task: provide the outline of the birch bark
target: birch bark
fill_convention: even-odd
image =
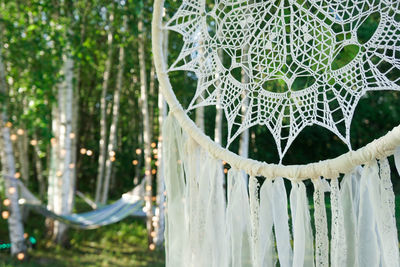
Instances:
[[[105,164],[105,175],[104,184],[101,201],[102,205],[106,203],[108,199],[108,194],[110,183],[111,174],[112,174],[113,161],[115,158],[115,152],[117,145],[117,130],[119,115],[120,99],[120,95],[122,90],[123,82],[123,78],[125,63],[125,38],[123,38],[122,42],[119,49],[119,62],[117,78],[117,83],[116,88],[114,92],[113,103],[112,120],[111,124],[107,149],[107,156]],[[127,29],[127,16],[124,16],[123,20],[123,26],[125,32]]]
[[[115,13],[111,12],[109,18],[109,29],[107,37],[108,54],[103,75],[102,93],[100,103],[101,116],[100,121],[100,133],[99,152],[98,169],[96,189],[95,197],[95,201],[97,204],[100,200],[103,182],[104,177],[107,148],[107,104],[106,100],[108,89],[110,76],[111,72],[113,55],[113,30],[112,23],[114,19],[114,14]]]
[[[140,79],[141,107],[143,118],[143,132],[144,150],[145,172],[146,185],[145,192],[145,207],[147,218],[146,229],[147,227],[149,245],[153,244],[153,239],[151,233],[153,229],[152,224],[153,213],[152,208],[153,207],[152,200],[152,186],[151,163],[151,135],[149,113],[148,104],[147,81],[146,71],[145,50],[145,39],[144,34],[143,15],[141,15],[138,22],[139,38],[138,51],[139,57]]]
[[[26,248],[23,235],[24,231],[21,214],[18,202],[19,197],[18,195],[17,184],[15,178],[15,162],[12,144],[10,137],[10,129],[4,126],[8,119],[7,108],[7,103],[1,103],[1,118],[0,125],[1,129],[0,144],[0,151],[2,170],[3,177],[5,178],[6,196],[10,201],[10,215],[8,219],[9,234],[11,242],[11,254],[15,255],[21,252],[26,253]],[[0,39],[0,93],[3,97],[3,101],[6,101],[8,94],[8,85],[6,79],[5,69],[3,60],[2,49],[3,45]],[[0,29],[0,37],[2,37],[2,29]]]

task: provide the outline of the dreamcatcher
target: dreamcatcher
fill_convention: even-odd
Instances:
[[[353,151],[350,145],[350,126],[354,111],[361,97],[371,90],[400,90],[400,2],[393,0],[380,1],[368,0],[344,1],[306,0],[247,1],[217,0],[207,6],[205,0],[184,0],[171,19],[163,23],[162,14],[165,3],[161,0],[156,0],[154,6],[153,31],[153,50],[160,87],[170,107],[170,114],[163,128],[167,197],[167,214],[166,247],[168,266],[274,266],[278,261],[281,266],[369,266],[400,266],[394,198],[390,176],[390,168],[387,157],[394,155],[398,168],[400,163],[400,126],[360,149]],[[266,126],[274,138],[281,160],[297,136],[306,126],[319,125],[331,131],[349,147],[349,152],[334,159],[303,165],[270,164],[241,157],[228,150],[230,144],[244,131],[255,125]],[[186,113],[196,108],[211,105],[222,106],[228,126],[226,148],[220,147],[196,127]],[[188,107],[184,111],[174,94],[168,76],[171,71],[193,71],[197,78],[197,89]],[[162,48],[162,33],[169,30],[179,33],[183,39],[183,46],[175,62],[167,66]],[[304,182],[310,178],[314,187],[313,199],[314,211],[312,221]],[[226,200],[223,186],[222,159],[230,164]],[[325,205],[325,194],[330,191],[331,217],[330,240]],[[283,178],[290,180],[291,188],[288,201]],[[247,77],[244,81],[236,79],[238,71]],[[250,175],[249,184],[244,181],[242,171]],[[370,34],[364,35],[366,26]],[[339,184],[338,177],[345,175]]]

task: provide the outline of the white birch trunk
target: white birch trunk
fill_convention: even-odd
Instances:
[[[53,137],[51,140],[49,173],[47,195],[47,209],[52,210],[50,211],[55,211],[55,207],[57,198],[56,193],[58,168],[60,159],[59,156],[60,145],[59,140],[60,133],[59,120],[59,112],[58,103],[53,103],[52,108],[52,131]],[[54,222],[52,219],[46,218],[47,235],[51,237],[53,236],[54,228]]]
[[[19,160],[22,179],[27,183],[29,179],[29,168],[28,147],[28,140],[26,131],[23,128],[23,133],[18,135],[17,143]]]
[[[156,95],[155,88],[155,70],[154,61],[151,57],[151,63],[149,87],[149,96],[153,96]],[[155,120],[154,115],[155,105],[151,99],[148,99],[149,114],[150,124],[150,136],[153,136],[153,127]]]
[[[43,175],[43,172],[42,161],[40,157],[40,149],[38,144],[37,144],[33,146],[33,150],[36,173],[37,177],[37,181],[39,185],[39,195],[41,200],[43,201],[44,199],[45,194],[46,186]],[[34,140],[38,140],[36,133],[35,135],[34,133]]]
[[[17,184],[15,178],[15,163],[11,139],[10,138],[10,129],[4,126],[8,119],[7,108],[7,103],[1,103],[1,118],[0,125],[1,129],[0,144],[0,152],[2,169],[2,173],[5,180],[6,197],[10,200],[10,215],[8,219],[9,234],[11,243],[11,254],[14,255],[26,252],[26,246],[24,242],[24,227],[22,222],[22,218],[18,202],[19,197],[18,195]],[[6,79],[3,57],[0,48],[0,93],[6,98],[8,94],[8,87]],[[2,29],[0,29],[0,37],[2,37]],[[0,39],[0,47],[4,46],[3,45]]]
[[[122,42],[119,49],[119,62],[117,78],[117,84],[114,93],[113,103],[112,120],[111,124],[107,149],[107,156],[105,166],[105,176],[102,195],[101,202],[103,204],[107,203],[111,176],[113,163],[110,157],[114,157],[117,144],[117,130],[119,115],[120,100],[120,96],[122,89],[123,83],[123,79],[125,60],[125,38],[123,38]],[[126,32],[127,29],[127,18],[128,17],[124,16],[123,26]]]
[[[71,164],[76,164],[72,160],[72,142],[71,137],[72,129],[74,94],[74,86],[73,82],[74,74],[74,61],[70,52],[68,52],[63,55],[64,64],[63,69],[64,79],[59,88],[59,100],[58,98],[60,116],[59,135],[59,155],[60,161],[57,169],[56,180],[56,190],[55,194],[56,198],[54,210],[57,214],[70,214],[72,211],[72,205],[71,194],[73,194],[73,188],[70,187],[75,183],[70,179],[74,176],[71,173]],[[64,242],[67,226],[55,220],[54,225],[53,239],[59,244]]]
[[[109,82],[111,71],[113,55],[113,38],[112,23],[114,19],[114,15],[112,12],[109,17],[110,25],[109,31],[107,37],[108,54],[103,75],[103,81],[101,98],[100,103],[101,116],[100,121],[100,131],[99,152],[98,169],[96,189],[95,196],[95,201],[97,204],[100,200],[102,187],[103,184],[107,149],[107,105],[106,98],[108,90]]]
[[[147,217],[147,221],[146,225],[148,234],[148,241],[150,245],[153,243],[153,239],[151,235],[152,229],[152,219],[153,215],[152,208],[152,186],[151,163],[151,137],[149,113],[148,105],[147,82],[146,72],[145,49],[145,42],[143,21],[143,17],[141,16],[138,21],[139,39],[138,50],[139,57],[140,79],[141,107],[143,118],[143,130],[144,150],[145,172],[146,185],[145,196],[145,208]]]

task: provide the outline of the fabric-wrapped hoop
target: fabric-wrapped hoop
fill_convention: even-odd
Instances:
[[[326,178],[336,178],[341,173],[347,173],[359,165],[364,164],[373,160],[387,157],[393,154],[395,150],[400,144],[400,124],[394,128],[384,136],[355,151],[350,151],[342,155],[335,158],[313,163],[302,165],[289,165],[271,164],[242,157],[220,146],[203,133],[188,116],[178,101],[172,89],[167,73],[167,69],[162,50],[162,17],[164,0],[155,0],[154,6],[152,26],[152,41],[154,60],[161,91],[167,102],[169,104],[170,110],[184,130],[202,147],[214,157],[225,161],[230,164],[233,168],[243,170],[252,176],[262,176],[270,178],[283,177],[291,178],[293,180],[303,180],[322,176]]]

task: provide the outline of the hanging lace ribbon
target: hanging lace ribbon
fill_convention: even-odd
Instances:
[[[330,191],[329,185],[325,179],[318,178],[313,180],[314,188],[314,193],[313,197],[314,201],[314,218],[316,235],[315,240],[315,254],[316,266],[329,266],[329,247],[328,230],[326,213],[325,204],[325,192]]]

